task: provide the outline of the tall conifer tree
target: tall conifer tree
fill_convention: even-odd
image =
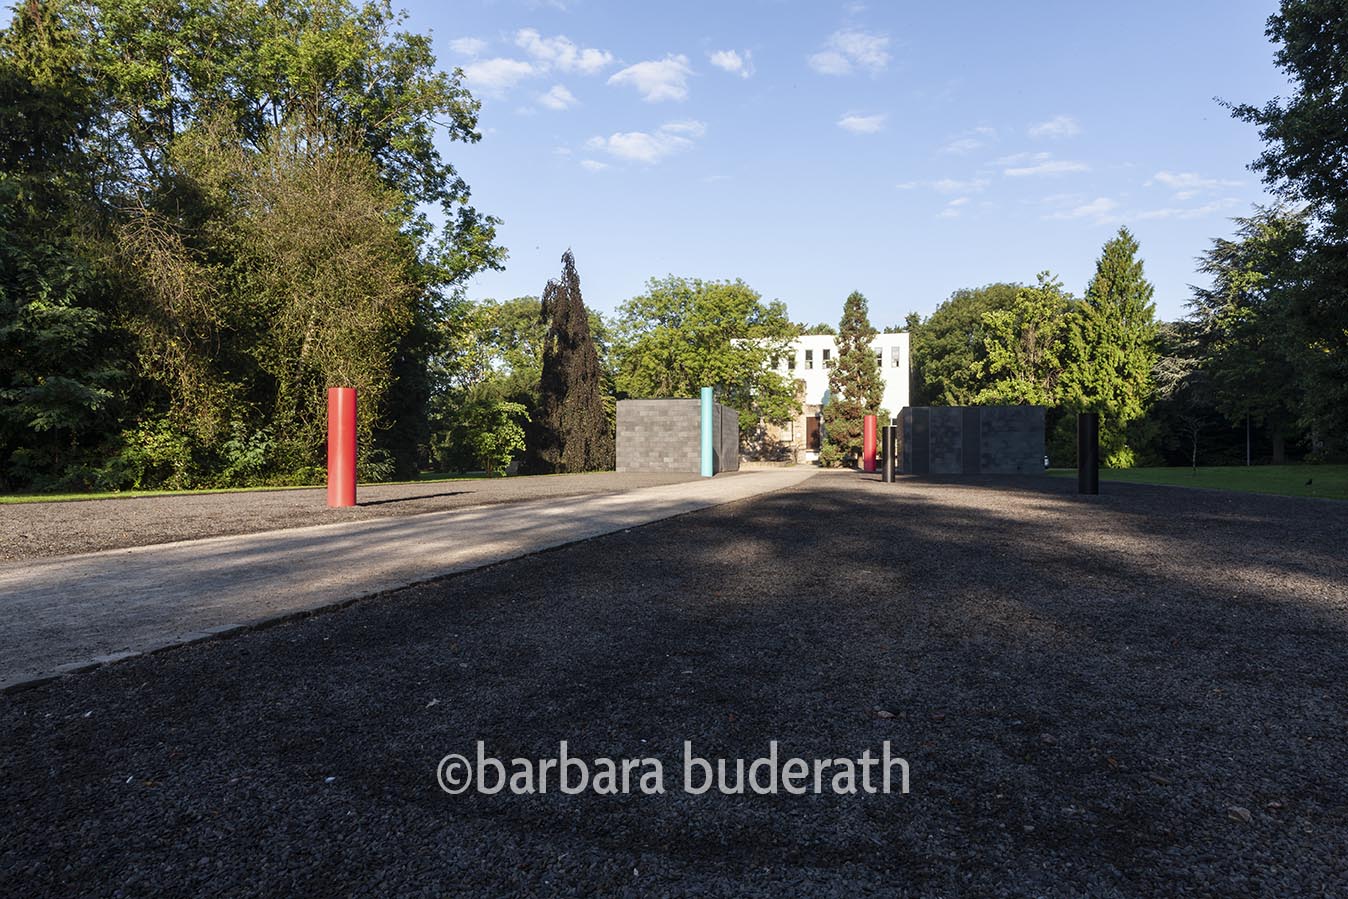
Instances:
[[[1062,377],[1062,400],[1070,409],[1101,412],[1101,444],[1106,463],[1112,467],[1130,467],[1133,455],[1126,445],[1126,426],[1143,416],[1154,386],[1152,372],[1156,359],[1157,328],[1152,285],[1144,278],[1143,261],[1137,258],[1139,244],[1127,228],[1120,228],[1116,236],[1105,244],[1095,274],[1071,320],[1068,337],[1068,363]]]
[[[614,460],[614,439],[609,427],[602,390],[603,376],[583,300],[573,255],[568,249],[562,258],[563,270],[561,280],[547,282],[542,299],[542,315],[549,327],[543,350],[539,408],[529,431],[527,467],[531,473],[580,472],[613,468]]]
[[[855,291],[846,299],[837,339],[837,357],[829,372],[829,401],[823,411],[826,438],[833,451],[823,453],[820,458],[859,456],[862,449],[863,419],[866,414],[877,414],[883,398],[884,386],[871,343],[878,333],[869,321],[867,301],[861,293]]]

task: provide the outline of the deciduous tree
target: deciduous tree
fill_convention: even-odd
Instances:
[[[780,301],[764,302],[760,294],[741,281],[723,282],[672,277],[648,281],[646,293],[625,301],[619,309],[613,348],[618,393],[635,397],[695,397],[703,386],[715,387],[719,401],[739,411],[741,433],[748,433],[760,420],[781,423],[799,412],[794,381],[771,364],[783,356],[797,331]]]
[[[983,312],[985,359],[978,363],[977,376],[987,381],[973,400],[980,404],[1016,404],[1055,406],[1061,397],[1060,382],[1065,365],[1066,338],[1074,302],[1061,283],[1048,272],[1038,274],[1036,286],[1019,288],[1014,302],[1010,307]]]
[[[924,320],[914,315],[908,321],[912,367],[912,400],[915,405],[970,405],[987,385],[984,364],[987,357],[983,316],[989,312],[1008,309],[1014,305],[1022,285],[1011,283],[994,283],[982,287],[957,290]]]

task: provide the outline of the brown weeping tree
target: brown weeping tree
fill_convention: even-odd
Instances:
[[[531,422],[527,444],[526,469],[531,473],[561,473],[611,469],[614,464],[614,441],[606,414],[598,352],[591,333],[588,314],[584,305],[573,255],[568,248],[562,258],[563,270],[561,279],[547,282],[542,299],[542,317],[549,327],[543,350],[539,407]]]

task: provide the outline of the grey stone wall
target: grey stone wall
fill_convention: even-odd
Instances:
[[[701,399],[628,399],[617,402],[616,467],[618,471],[664,471],[701,473]],[[713,446],[716,471],[736,471],[739,467],[739,440],[738,415],[735,410],[717,403],[713,409]]]
[[[1045,438],[1043,406],[989,406],[985,407],[905,407],[896,418],[902,472],[908,474],[1042,474]]]

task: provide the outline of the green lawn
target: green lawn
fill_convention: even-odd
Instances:
[[[1199,467],[1196,472],[1188,467],[1164,468],[1100,469],[1101,480],[1148,484],[1198,487],[1259,493],[1339,499],[1348,499],[1348,465],[1266,465],[1254,466]],[[1064,477],[1075,477],[1075,469],[1054,469],[1049,474]]]
[[[226,488],[190,490],[134,490],[107,492],[33,493],[0,494],[0,504],[120,499],[180,495],[295,490],[322,488],[323,484],[280,487]],[[412,481],[388,482],[394,484],[426,483],[483,478],[481,473],[456,474],[424,473]]]

